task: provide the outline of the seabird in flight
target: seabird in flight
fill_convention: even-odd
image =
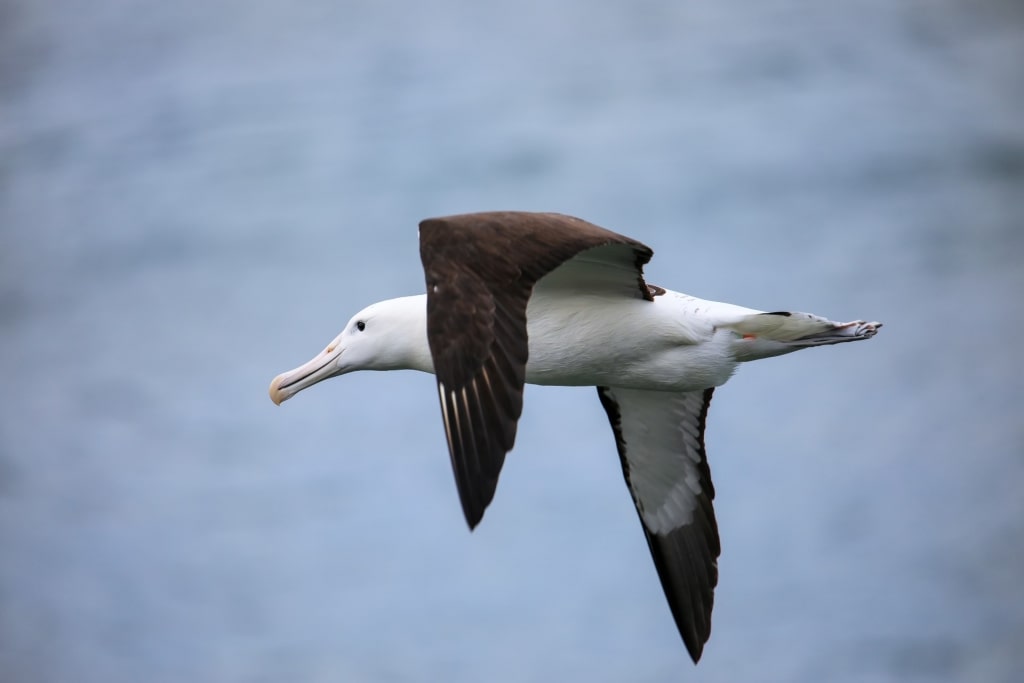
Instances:
[[[654,253],[645,244],[573,217],[549,213],[489,212],[428,219],[420,222],[420,248],[427,293],[374,303],[356,314],[324,351],[302,366],[273,378],[269,392],[276,405],[323,379],[359,370],[419,370],[436,375],[443,424],[462,508],[470,528],[476,527],[493,497],[505,456],[513,448],[525,384],[595,387],[612,427],[625,479],[633,499],[672,614],[690,656],[696,663],[709,636],[720,541],[712,503],[714,492],[704,446],[705,422],[713,390],[727,381],[740,363],[780,355],[806,348],[869,339],[882,323],[858,321],[841,323],[801,312],[767,312],[701,299],[645,283],[641,270]]]

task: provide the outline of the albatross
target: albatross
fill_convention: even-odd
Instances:
[[[672,615],[689,655],[696,664],[710,635],[714,590],[718,581],[719,534],[712,503],[715,494],[705,450],[704,431],[712,392],[728,380],[740,363],[786,354],[800,349],[869,339],[882,327],[879,322],[836,322],[811,314],[786,311],[767,312],[702,299],[646,283],[642,270],[654,252],[643,243],[574,217],[554,213],[488,212],[427,219],[419,224],[420,251],[427,293],[377,302],[356,313],[323,351],[306,363],[273,379],[268,392],[276,405],[322,380],[359,370],[417,370],[435,374],[441,415],[461,506],[470,529],[476,528],[494,495],[505,456],[513,448],[525,385],[594,386],[611,426],[621,465]]]

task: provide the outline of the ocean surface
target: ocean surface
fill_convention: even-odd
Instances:
[[[151,683],[433,681],[1006,682],[1024,681],[1024,9],[1011,0],[782,0],[546,2],[243,1],[3,0],[0,11],[0,683]],[[361,372],[325,382],[278,408],[266,396],[270,378],[313,357],[366,303],[423,290],[416,227],[423,217],[492,209],[550,210],[577,215],[653,245],[648,281],[716,301],[886,323],[870,342],[811,350],[746,366],[716,394],[706,434],[723,545],[712,636],[698,667],[691,664],[673,625],[626,488],[606,420],[592,389],[529,388],[517,442],[484,523],[471,535],[461,517],[430,375]]]

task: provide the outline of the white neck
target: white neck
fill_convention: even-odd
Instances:
[[[433,374],[434,370],[426,332],[426,294],[422,294],[392,299],[385,302],[392,313],[405,323],[402,327],[393,331],[391,339],[397,361],[396,368],[417,370]]]

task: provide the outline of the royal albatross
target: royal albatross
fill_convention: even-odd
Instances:
[[[471,530],[478,524],[493,497],[505,456],[514,444],[525,384],[595,387],[613,430],[621,465],[672,614],[690,656],[696,663],[709,636],[720,541],[712,503],[714,492],[704,446],[705,423],[713,390],[727,381],[739,363],[789,353],[804,348],[862,340],[875,335],[881,323],[859,321],[840,323],[805,313],[761,311],[705,300],[645,283],[642,270],[654,252],[640,242],[573,217],[551,213],[492,212],[427,219],[418,228],[427,293],[374,303],[356,314],[326,349],[307,363],[273,379],[268,393],[276,405],[321,380],[354,371],[412,369],[436,374],[443,424],[462,508]]]

